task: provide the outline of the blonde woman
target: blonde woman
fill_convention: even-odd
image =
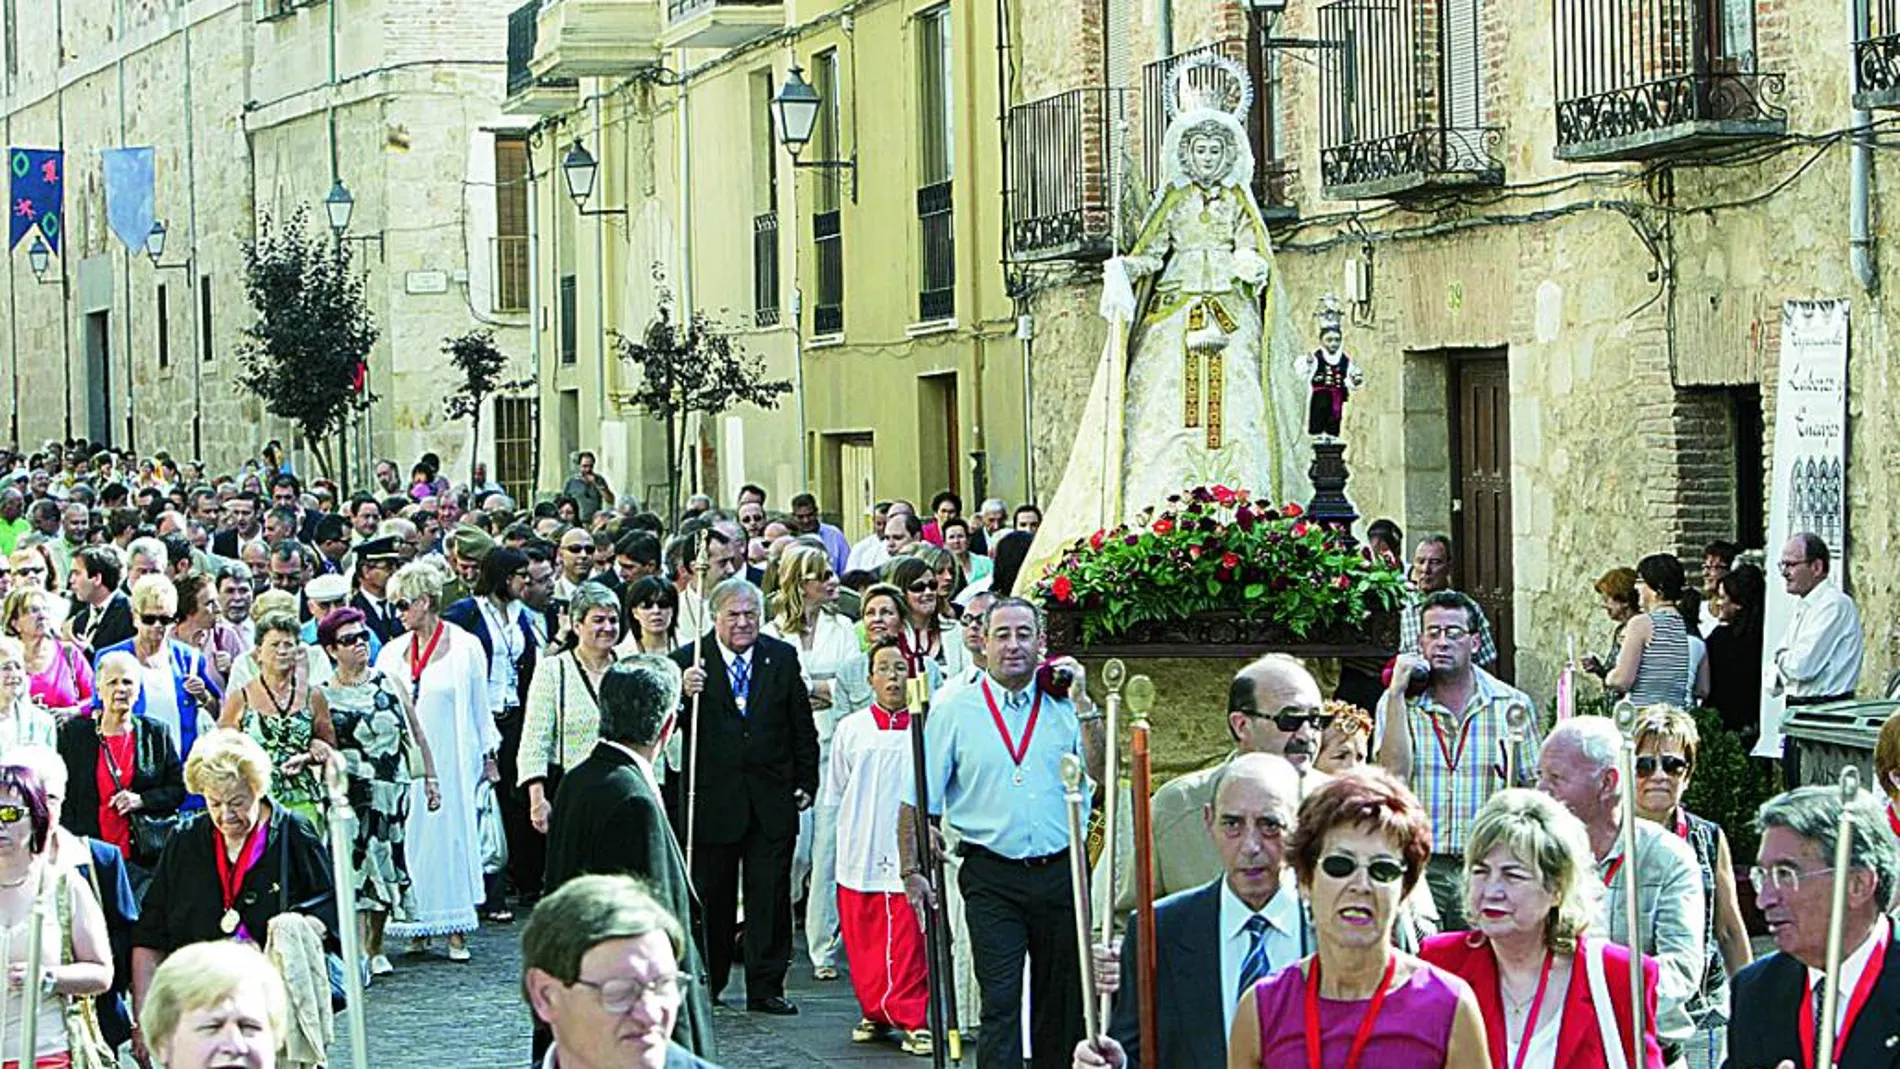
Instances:
[[[52,714],[66,716],[75,715],[90,707],[95,695],[94,670],[84,650],[58,636],[53,607],[56,598],[33,586],[16,586],[0,607],[0,620],[6,634],[20,641],[29,682],[29,697]]]
[[[275,1069],[277,1049],[287,1029],[287,997],[281,977],[265,955],[252,946],[226,941],[199,943],[181,949],[155,971],[139,1021],[147,1049],[167,1069]]]
[[[447,935],[450,961],[468,962],[466,935],[478,926],[476,909],[486,893],[476,818],[477,783],[499,781],[497,754],[501,741],[491,706],[488,656],[476,636],[440,618],[442,591],[448,576],[440,564],[423,558],[401,567],[391,578],[386,593],[406,632],[386,644],[376,662],[377,669],[408,690],[417,721],[430,744],[439,780],[440,808],[429,808],[422,784],[413,782],[404,839],[413,888],[414,912],[391,921],[386,931],[391,937],[412,939],[412,950],[422,950],[431,937]]]
[[[131,590],[131,612],[135,630],[132,638],[100,651],[100,661],[111,652],[128,652],[135,658],[141,670],[141,693],[134,713],[163,726],[177,745],[180,753],[189,753],[202,727],[215,721],[222,694],[209,680],[209,669],[203,653],[172,638],[172,628],[178,606],[175,586],[164,575],[152,574],[141,577]]]

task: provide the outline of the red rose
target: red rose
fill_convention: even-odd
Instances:
[[[1229,552],[1222,556],[1221,561],[1221,566],[1225,569],[1231,570],[1239,566],[1240,559],[1235,553]]]
[[[1352,585],[1352,579],[1346,575],[1340,575],[1334,578],[1334,586],[1341,591],[1346,591],[1351,589]]]
[[[1197,560],[1203,555],[1203,547],[1199,545],[1192,545],[1188,547],[1188,554],[1191,559]]]
[[[1231,506],[1237,499],[1237,495],[1233,490],[1223,485],[1218,485],[1213,488],[1213,494],[1216,501],[1223,506]]]
[[[1309,533],[1310,527],[1305,521],[1299,521],[1293,525],[1290,532],[1293,537],[1298,538],[1303,538]]]
[[[1073,597],[1073,585],[1068,576],[1064,575],[1055,577],[1052,586],[1052,593],[1059,602],[1068,603]]]
[[[1163,518],[1155,522],[1152,528],[1153,532],[1158,535],[1166,535],[1172,532],[1175,527],[1173,521]]]
[[[1302,515],[1304,510],[1298,503],[1292,502],[1288,502],[1281,510],[1282,514],[1287,518],[1296,518]]]
[[[1105,536],[1105,530],[1098,530],[1090,537],[1090,544],[1091,548],[1097,550],[1101,549]]]

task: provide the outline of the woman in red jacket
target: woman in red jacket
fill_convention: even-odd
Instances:
[[[1477,815],[1466,848],[1466,910],[1474,929],[1433,936],[1421,947],[1421,958],[1464,979],[1478,996],[1494,1069],[1549,1069],[1582,1065],[1626,1069],[1631,1065],[1629,950],[1582,934],[1603,904],[1603,886],[1595,875],[1587,832],[1579,821],[1553,799],[1533,790],[1513,789],[1494,794]],[[1655,1034],[1657,965],[1645,959],[1644,1069],[1660,1069],[1664,1064]]]

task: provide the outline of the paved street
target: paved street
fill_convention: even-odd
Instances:
[[[529,1054],[529,1015],[519,995],[518,924],[486,928],[472,941],[473,963],[453,965],[438,950],[428,958],[395,957],[396,975],[376,981],[367,1000],[370,1064],[382,1069],[527,1069]],[[720,1064],[729,1069],[807,1069],[811,1067],[927,1066],[928,1059],[904,1056],[891,1044],[853,1045],[848,1036],[859,1015],[846,977],[836,983],[814,984],[801,949],[790,977],[790,994],[802,1010],[797,1018],[765,1018],[722,1008],[716,1011]],[[737,975],[727,993],[727,1003],[743,1006],[744,995]],[[347,1066],[346,1042],[339,1036],[335,1066]]]

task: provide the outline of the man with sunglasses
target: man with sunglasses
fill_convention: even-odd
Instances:
[[[1701,884],[1700,869],[1691,847],[1669,829],[1650,821],[1635,820],[1636,844],[1633,862],[1626,858],[1623,845],[1620,770],[1622,735],[1608,717],[1576,717],[1557,725],[1543,745],[1537,763],[1537,787],[1558,801],[1584,824],[1590,839],[1596,870],[1609,892],[1589,933],[1656,958],[1659,968],[1655,1029],[1666,1067],[1684,1063],[1684,1046],[1696,1033],[1688,1005],[1699,996],[1705,964],[1706,901]],[[1633,940],[1628,930],[1626,898],[1633,869],[1641,939]]]
[[[1466,929],[1462,889],[1463,855],[1467,834],[1479,810],[1493,793],[1508,786],[1532,786],[1540,740],[1534,708],[1528,696],[1479,668],[1483,613],[1467,595],[1443,588],[1426,597],[1420,609],[1420,652],[1400,652],[1375,716],[1375,750],[1378,762],[1407,784],[1432,815],[1433,853],[1425,874],[1444,930]],[[1504,747],[1509,736],[1507,710],[1521,705],[1526,719],[1510,760],[1511,782],[1506,784]]]

